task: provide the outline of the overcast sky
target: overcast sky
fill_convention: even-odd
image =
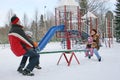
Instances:
[[[17,15],[18,16],[22,17],[25,12],[29,17],[31,19],[32,19],[35,13],[36,8],[38,10],[40,14],[45,12],[43,11],[45,10],[46,11],[50,11],[54,13],[54,9],[56,5],[57,5],[59,0],[0,0],[0,26],[3,26],[7,21],[7,15],[9,10],[12,9]],[[115,7],[114,8],[115,0],[110,0],[111,7],[112,11]],[[43,7],[46,6],[46,8]]]
[[[21,16],[19,17],[23,16],[24,12],[25,13],[29,16],[30,19],[33,18],[34,14],[35,16],[35,10],[37,9],[41,15],[42,13],[43,15],[44,11],[49,11],[53,12],[54,11],[54,7],[55,7],[58,1],[59,0],[0,0],[0,26],[5,24],[7,21],[7,15],[9,10],[12,9],[15,14],[16,12],[17,16]],[[43,7],[46,6],[46,8]]]

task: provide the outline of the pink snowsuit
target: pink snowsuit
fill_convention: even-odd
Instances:
[[[85,53],[85,57],[87,57],[89,54],[90,51],[90,55],[93,56],[93,47],[92,49],[91,45],[93,42],[93,38],[92,37],[88,37],[88,42],[86,48],[88,50],[90,50]]]

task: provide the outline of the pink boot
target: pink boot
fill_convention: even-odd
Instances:
[[[90,50],[90,55],[93,56],[93,48],[88,49]]]
[[[88,57],[89,53],[89,51],[86,51],[85,53],[85,57]]]

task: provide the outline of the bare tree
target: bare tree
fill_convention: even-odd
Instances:
[[[32,31],[33,35],[33,39],[36,40],[35,33],[36,35],[36,31],[35,27],[36,28],[34,19],[31,24],[30,31]]]
[[[39,26],[38,29],[39,27],[38,31],[39,29],[38,34],[40,38],[45,35],[46,29],[45,31],[45,27],[44,16],[42,15],[41,14],[39,22]]]
[[[110,9],[104,6],[106,5],[104,5],[102,6],[101,7],[98,12],[96,12],[97,15],[99,19],[99,23],[98,21],[99,25],[98,26],[101,31],[102,34],[104,34],[106,29],[105,28],[105,24],[106,24],[105,20],[105,16],[106,12]]]
[[[38,20],[39,22],[38,17],[39,17],[38,14],[38,10],[36,8],[35,15],[35,23],[34,21],[35,25],[35,40],[38,41],[39,40],[38,37]]]
[[[16,14],[14,14],[12,9],[11,8],[8,12],[7,17],[7,23],[9,27],[11,24],[11,17],[14,15]]]
[[[55,17],[53,13],[49,12],[47,12],[47,31],[51,26],[55,25]]]
[[[96,12],[101,9],[102,6],[103,8],[103,5],[105,9],[105,5],[108,1],[106,0],[79,0],[79,3],[82,10],[86,12],[88,11],[92,12]]]
[[[26,13],[24,13],[23,20],[23,25],[25,30],[29,29],[28,28],[28,18]]]
[[[5,27],[1,27],[0,30],[0,42],[3,44],[8,43],[8,34],[10,26],[9,28],[8,24],[5,24]]]
[[[105,5],[108,1],[104,0],[88,0],[88,7],[89,11],[94,12],[95,12],[101,9],[103,10],[107,9]]]

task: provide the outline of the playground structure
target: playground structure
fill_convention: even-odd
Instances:
[[[55,24],[56,26],[62,24],[66,25],[65,26],[63,31],[57,31],[56,36],[57,38],[61,38],[63,42],[64,46],[64,49],[70,50],[73,49],[73,45],[77,44],[76,43],[76,40],[81,37],[81,31],[82,33],[81,28],[81,16],[79,4],[73,0],[67,1],[69,0],[61,0],[61,1],[57,8],[55,8]],[[70,64],[72,60],[72,59],[74,56],[76,60],[79,65],[80,63],[75,54],[74,49],[73,51],[63,52],[60,57],[57,64],[59,64],[59,63],[63,55],[65,59],[68,64],[69,67],[70,65]],[[67,54],[70,54],[70,59],[67,58]]]
[[[76,54],[75,56],[75,52],[83,52],[87,51],[84,47],[84,49],[79,48],[78,50],[78,48],[76,49],[75,45],[81,46],[80,45],[82,44],[78,45],[78,44],[82,42],[79,40],[83,37],[85,37],[87,39],[89,35],[91,29],[94,28],[98,31],[98,19],[95,15],[88,11],[83,17],[81,14],[79,4],[73,0],[61,0],[60,4],[55,8],[55,26],[51,27],[41,40],[38,45],[38,47],[41,52],[39,52],[39,54],[52,53],[62,53],[58,61],[57,65],[58,65],[63,55],[69,67],[71,63],[73,57],[75,58],[78,64],[80,64],[79,59],[78,61]],[[56,37],[61,39],[61,43],[62,41],[63,47],[62,45],[63,50],[53,51],[48,51],[44,52],[44,50],[42,53],[41,49],[42,51],[46,45],[50,40],[55,33],[56,35]],[[87,32],[86,30],[87,35],[83,32],[85,26],[87,26]],[[70,55],[70,58],[68,59],[67,55]],[[94,26],[95,25],[93,28],[93,22],[95,23]],[[88,23],[85,23],[87,22],[88,20]],[[110,32],[109,30],[108,32]],[[86,19],[86,22],[85,21]]]
[[[69,0],[62,0],[60,4],[56,9],[55,7],[55,21],[56,25],[50,28],[41,40],[38,45],[38,49],[40,50],[39,54],[50,53],[62,53],[62,54],[59,59],[57,64],[59,64],[60,61],[63,55],[64,55],[66,61],[67,61],[69,67],[70,65],[70,64],[72,60],[72,59],[74,56],[76,60],[79,65],[80,63],[76,56],[74,52],[77,52],[86,51],[85,49],[81,50],[77,50],[73,49],[73,47],[76,43],[77,45],[77,39],[81,38],[81,17],[79,4],[73,0],[67,1]],[[41,50],[43,50],[46,45],[50,40],[55,33],[56,33],[56,37],[58,38],[62,38],[61,39],[65,44],[65,46],[63,50],[53,51],[42,52]],[[70,59],[67,58],[67,54],[70,54]]]
[[[83,17],[82,15],[82,20],[85,20],[86,22],[87,23],[83,22],[83,23],[86,27],[87,25],[87,31],[85,31],[89,34],[90,34],[90,30],[94,28],[95,29],[98,31],[98,17],[93,14],[93,13],[88,11]],[[93,25],[93,23],[94,23],[94,24]]]
[[[105,35],[106,33],[105,37],[109,39],[105,39],[105,43],[106,47],[107,47],[111,48],[111,44],[113,44],[114,30],[113,25],[114,27],[114,22],[113,13],[110,11],[109,10],[106,14],[106,27],[105,31],[106,29],[105,33],[106,31]]]
[[[55,26],[51,27],[46,34],[42,39],[39,44],[38,46],[40,50],[42,50],[52,37],[56,32],[56,37],[61,39],[62,44],[64,44],[63,49],[62,51],[57,51],[40,52],[41,54],[46,53],[60,53],[60,52],[62,53],[59,59],[57,64],[59,64],[59,63],[63,55],[65,59],[68,64],[69,67],[71,63],[73,57],[75,58],[78,64],[80,64],[80,63],[75,54],[75,52],[79,52],[84,51],[84,52],[87,50],[83,49],[76,49],[75,45],[81,46],[80,45],[82,44],[78,45],[80,41],[81,38],[84,37],[87,39],[88,35],[89,37],[88,33],[83,32],[82,30],[84,25],[81,25],[84,23],[85,24],[83,20],[82,21],[82,16],[80,10],[79,4],[73,0],[61,0],[60,4],[55,8]],[[90,19],[91,23],[90,24],[92,29],[92,19],[91,17],[96,17],[92,14],[92,16],[91,15],[91,12],[89,16],[89,14],[87,15],[91,20]],[[68,59],[67,55],[69,54],[70,55],[70,59]],[[89,26],[88,24],[87,26]],[[84,19],[84,16],[83,17]]]
[[[71,49],[72,45],[71,47],[71,41],[69,41],[73,38],[80,38],[81,36],[81,19],[80,8],[78,4],[73,0],[70,1],[64,0],[62,1],[61,2],[57,8],[55,8],[55,23],[56,27],[58,25],[64,24],[65,26],[64,31],[58,31],[56,35],[57,38],[61,38],[66,41],[67,45],[66,44],[67,49]]]
[[[87,32],[89,35],[91,31],[89,31],[93,29],[93,28],[97,30],[99,33],[98,29],[99,31],[98,24],[98,17],[96,16],[92,13],[88,11],[83,17],[81,14],[79,4],[77,3],[73,0],[61,0],[61,3],[59,4],[57,8],[55,8],[55,22],[56,26],[62,24],[66,25],[65,26],[64,31],[58,31],[56,35],[57,38],[61,38],[63,41],[64,47],[62,48],[69,50],[73,50],[72,52],[66,52],[68,53],[64,52],[63,52],[59,59],[57,64],[59,64],[59,63],[63,55],[66,60],[68,64],[68,66],[70,65],[72,58],[72,57],[76,57],[75,58],[79,65],[81,63],[78,60],[73,49],[74,49],[74,45],[78,44],[77,41],[77,39],[79,43],[79,39],[82,38],[82,33],[84,26],[87,26],[86,30],[87,29],[86,33]],[[110,34],[111,36],[110,27],[110,23],[107,24],[109,24],[108,27],[108,33],[109,40],[108,42],[110,48]],[[66,54],[68,54],[69,53],[71,55],[70,58],[71,59],[68,59]],[[101,34],[100,35],[101,37]]]

